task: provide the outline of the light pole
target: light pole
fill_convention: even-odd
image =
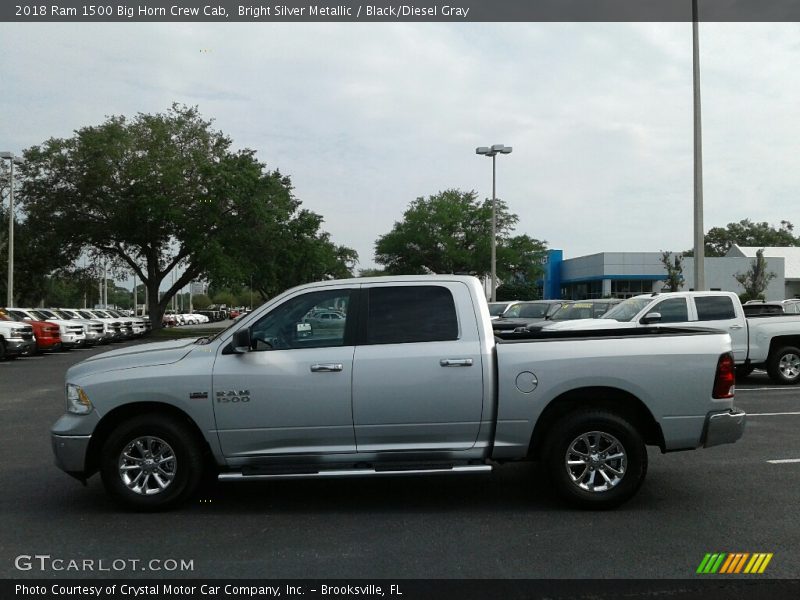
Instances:
[[[694,289],[698,291],[705,290],[704,257],[703,194],[702,173],[701,105],[700,101],[699,58],[698,7],[697,0],[692,0],[693,42],[693,85],[694,141],[694,254]]]
[[[13,153],[9,152],[0,152],[0,158],[10,160],[9,197],[9,222],[8,245],[8,262],[7,285],[7,300],[6,304],[9,308],[13,306],[14,290],[13,291],[14,283],[14,164],[23,164],[22,157],[15,157]]]
[[[476,154],[487,156],[492,158],[492,220],[491,243],[491,302],[496,301],[496,156],[498,153],[503,154],[510,154],[512,151],[512,147],[497,144],[490,147],[480,147],[476,148]]]

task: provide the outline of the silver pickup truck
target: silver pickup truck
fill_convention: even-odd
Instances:
[[[643,482],[647,467],[646,444],[668,452],[735,442],[743,433],[745,414],[733,408],[734,372],[730,335],[716,331],[656,328],[493,335],[489,312],[479,280],[463,276],[417,276],[326,281],[290,289],[211,338],[153,343],[102,353],[70,368],[66,376],[66,412],[52,427],[52,445],[58,467],[83,481],[98,470],[109,493],[124,505],[146,511],[174,506],[193,494],[204,472],[212,469],[222,481],[485,472],[506,461],[540,459],[553,487],[570,503],[589,508],[612,508],[632,497]]]

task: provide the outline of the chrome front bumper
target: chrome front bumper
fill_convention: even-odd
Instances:
[[[728,411],[716,413],[710,413],[706,418],[703,447],[710,447],[723,444],[733,443],[742,437],[744,431],[746,420],[746,412],[735,408]]]

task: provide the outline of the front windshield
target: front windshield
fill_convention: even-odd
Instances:
[[[563,306],[549,318],[554,321],[568,320],[587,319],[593,317],[594,304],[587,302],[575,302],[577,303],[567,304]]]
[[[505,310],[508,307],[509,303],[489,303],[489,311],[491,316],[498,316],[502,314]]]
[[[521,303],[509,308],[507,312],[502,316],[505,318],[544,318],[547,312],[550,307],[550,303]]]
[[[614,307],[599,318],[603,319],[610,319],[622,322],[630,321],[643,309],[651,302],[653,298],[649,297],[635,297],[627,299]]]
[[[45,321],[54,317],[50,316],[47,315],[42,312],[36,311],[29,311],[30,315],[36,319],[36,320]]]

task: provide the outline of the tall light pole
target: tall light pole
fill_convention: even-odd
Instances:
[[[0,158],[10,160],[9,197],[9,220],[8,243],[8,261],[7,284],[7,299],[6,304],[9,308],[13,306],[14,290],[14,207],[14,165],[23,163],[22,158],[15,156],[10,152],[0,152]]]
[[[490,147],[480,147],[476,148],[476,154],[487,156],[492,158],[492,209],[491,254],[491,302],[496,301],[496,156],[498,153],[503,154],[510,154],[512,151],[512,147],[505,146],[502,144],[497,144]]]
[[[693,103],[694,125],[694,264],[694,289],[698,291],[705,290],[704,257],[703,193],[702,180],[702,153],[699,63],[698,22],[698,0],[692,0],[693,42]]]

